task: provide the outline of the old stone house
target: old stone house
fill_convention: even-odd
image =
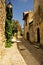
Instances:
[[[34,41],[39,43],[36,43],[42,46],[43,46],[43,0],[34,0],[34,14],[33,18],[34,20],[33,24],[34,28],[33,26],[34,30]]]
[[[0,48],[5,40],[5,34],[4,36],[5,28],[5,20],[6,16],[5,13],[6,15],[5,10],[5,0],[0,0]]]
[[[29,34],[28,29],[28,21],[27,23],[28,12],[23,12],[23,16],[24,24],[24,34],[23,35],[24,39],[27,39],[27,34]]]
[[[33,41],[33,12],[31,11],[27,11],[29,12],[24,12],[23,14],[24,26],[24,36],[23,34],[24,39],[26,39],[32,41]]]
[[[29,28],[30,40],[31,43],[34,43],[34,34],[33,25],[33,21],[34,20],[30,21],[29,26]]]

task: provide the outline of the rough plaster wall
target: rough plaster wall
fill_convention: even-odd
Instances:
[[[4,37],[6,36],[4,35],[5,29],[5,17],[6,19],[5,10],[5,0],[0,0],[0,52],[1,50],[1,49],[5,40]]]

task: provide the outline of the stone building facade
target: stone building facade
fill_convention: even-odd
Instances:
[[[23,35],[24,39],[27,39],[27,35],[28,27],[27,16],[28,18],[28,12],[23,12],[23,16],[24,24],[24,34]]]
[[[24,37],[23,35],[24,39],[26,39],[32,41],[33,41],[33,29],[32,31],[33,25],[33,17],[32,19],[33,15],[33,12],[31,11],[27,12],[24,12],[23,14],[24,26]]]
[[[5,40],[5,34],[4,36],[5,28],[5,20],[6,16],[5,9],[5,0],[0,0],[0,48],[1,46]]]
[[[30,42],[33,43],[34,41],[34,34],[33,25],[33,21],[34,20],[30,21],[29,26],[29,30],[30,38]]]
[[[36,44],[41,44],[39,45],[43,46],[43,0],[34,0],[34,14],[33,18],[34,20],[33,24],[34,28],[33,26],[34,30],[34,41],[39,43]]]

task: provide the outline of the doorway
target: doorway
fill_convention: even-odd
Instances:
[[[27,40],[29,40],[29,32],[27,32]]]
[[[40,30],[41,29],[37,28],[37,42],[40,43]]]

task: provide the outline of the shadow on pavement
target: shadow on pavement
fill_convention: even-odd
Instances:
[[[25,61],[27,64],[28,65],[30,64],[28,64],[29,58],[28,52],[26,52],[26,49],[30,52],[35,59],[39,62],[39,65],[43,65],[43,49],[42,51],[39,47],[38,49],[34,47],[35,46],[29,43],[31,42],[28,42],[21,38],[22,39],[18,39],[22,42],[18,42],[17,45],[19,51],[23,57]],[[27,57],[24,56],[28,55],[27,56]]]

